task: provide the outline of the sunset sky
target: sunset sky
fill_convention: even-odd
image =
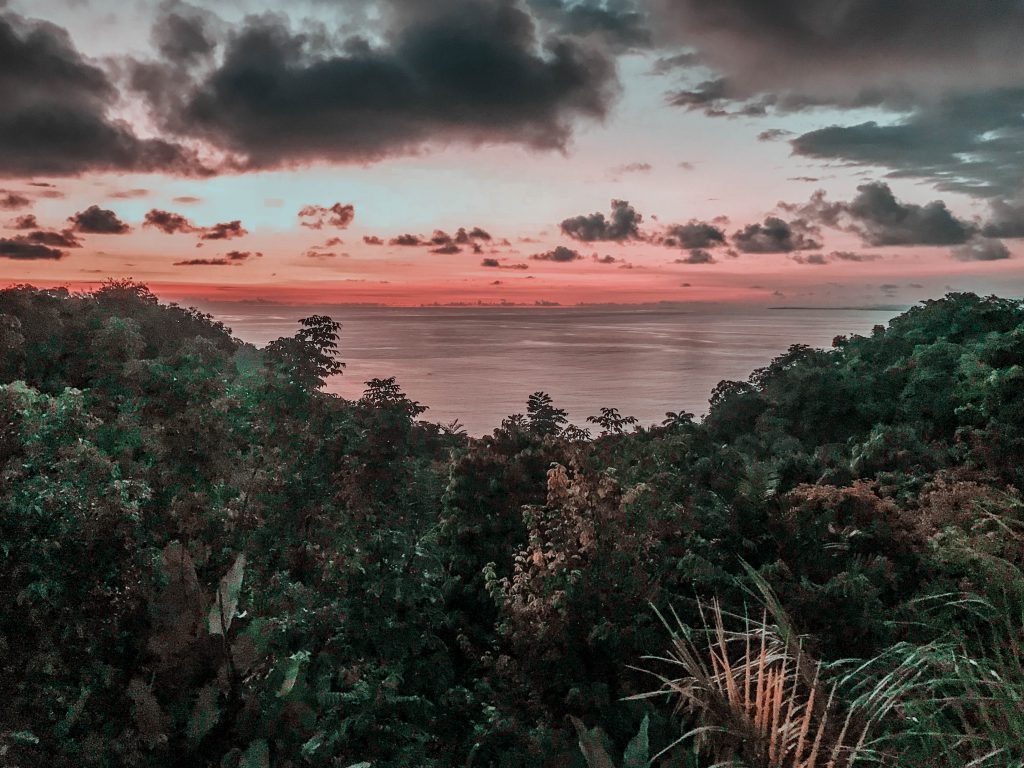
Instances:
[[[849,306],[905,304],[952,290],[1024,294],[1024,56],[1024,5],[1017,0],[843,0],[837,3],[796,0],[294,0],[286,4],[241,0],[201,4],[120,0],[0,0],[0,282],[81,286],[110,277],[134,277],[165,298],[386,304],[707,301]]]

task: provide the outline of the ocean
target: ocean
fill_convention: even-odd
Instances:
[[[898,309],[755,308],[738,306],[521,308],[517,307],[399,308],[342,306],[221,305],[206,308],[231,328],[239,339],[261,346],[278,337],[295,333],[298,317],[327,313],[342,323],[340,349],[346,372],[328,382],[327,389],[351,400],[359,397],[369,379],[394,376],[408,396],[429,408],[422,418],[444,424],[458,419],[472,436],[489,433],[510,413],[524,413],[527,397],[542,389],[581,426],[602,407],[614,407],[648,425],[660,422],[668,411],[686,410],[699,415],[706,413],[711,389],[722,379],[743,379],[795,343],[827,348],[837,334],[865,334],[900,313]]]

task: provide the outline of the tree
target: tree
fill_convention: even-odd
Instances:
[[[530,429],[535,435],[541,436],[554,435],[559,433],[564,425],[568,423],[567,412],[554,406],[551,396],[541,390],[530,395],[527,402],[527,417]]]

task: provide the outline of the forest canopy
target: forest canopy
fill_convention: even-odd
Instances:
[[[435,425],[394,379],[374,379],[357,401],[326,393],[322,383],[344,367],[344,318],[306,317],[295,335],[256,349],[198,310],[161,303],[144,285],[113,280],[91,294],[18,286],[0,291],[0,727],[0,764],[14,766],[314,766],[635,767],[739,765],[773,768],[882,764],[928,768],[1024,765],[1024,501],[1024,302],[962,293],[923,302],[867,336],[839,336],[827,351],[796,345],[744,381],[721,381],[703,421],[681,410],[648,427],[608,407],[578,426],[542,391],[485,438],[468,438],[457,425]]]

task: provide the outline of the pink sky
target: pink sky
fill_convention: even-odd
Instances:
[[[0,186],[9,203],[0,212],[0,237],[15,242],[34,230],[16,227],[18,217],[34,215],[38,231],[57,233],[70,227],[69,218],[93,205],[110,212],[130,229],[125,234],[76,233],[80,246],[64,248],[62,259],[0,258],[0,282],[85,286],[107,278],[133,277],[168,299],[211,298],[304,302],[413,304],[464,302],[641,303],[655,301],[721,301],[861,305],[908,303],[953,289],[1014,294],[1024,290],[1017,239],[1004,239],[996,256],[974,257],[996,241],[981,235],[989,200],[910,174],[895,176],[883,165],[796,153],[787,139],[831,126],[906,120],[906,114],[844,105],[725,118],[668,104],[668,94],[681,86],[679,70],[656,71],[669,42],[612,53],[618,86],[604,116],[575,117],[563,148],[539,147],[502,134],[469,140],[449,132],[371,161],[304,158],[241,172],[222,169],[210,177],[183,177],[174,172],[88,169],[74,173],[7,173]],[[128,61],[154,59],[158,6],[140,3],[124,9],[98,1],[74,4],[10,1],[5,14],[22,35],[39,18],[67,31],[69,48],[123,88],[107,117],[124,118],[138,137],[160,135],[150,104],[123,84]],[[773,214],[791,222],[797,215],[778,203],[805,204],[817,189],[831,202],[851,201],[866,182],[884,182],[900,205],[917,211],[938,198],[971,233],[938,246],[919,243],[871,244],[872,223],[857,219],[852,206],[838,225],[813,221],[815,246],[746,253],[732,234]],[[643,219],[637,236],[582,241],[559,224],[574,217],[610,213],[612,199],[627,201]],[[691,249],[663,244],[670,224],[713,221],[729,239],[710,249],[712,263],[683,263]],[[454,235],[460,227],[485,229],[492,238],[444,255],[425,247],[390,246],[387,241],[406,233],[428,238],[436,229]],[[370,4],[353,3],[361,8],[345,21],[317,4],[304,5],[287,20],[291,30],[315,22],[330,30],[374,29]],[[248,13],[268,8],[255,1],[225,8],[166,4],[184,15],[198,13],[228,41]],[[303,206],[353,205],[354,220],[316,230],[301,225]],[[184,215],[195,231],[166,234],[143,223],[153,209]],[[227,240],[202,240],[209,227],[238,220],[247,234]],[[529,258],[560,246],[577,251],[582,258],[564,263]],[[180,262],[227,260],[224,266]],[[380,238],[385,245],[368,245],[363,238]],[[856,257],[830,257],[836,250]],[[189,139],[204,151],[218,151]]]

